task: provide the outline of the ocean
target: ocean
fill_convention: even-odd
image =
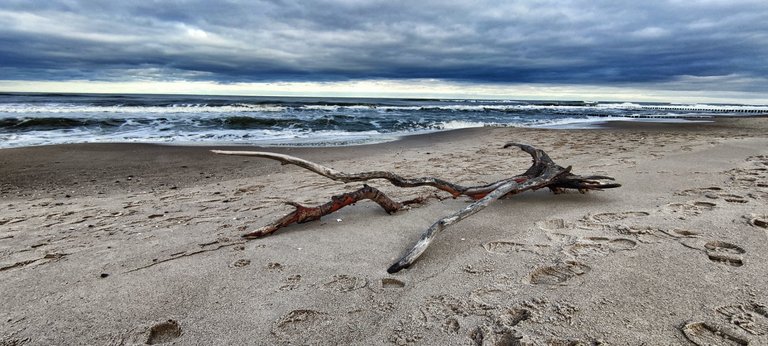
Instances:
[[[290,146],[340,146],[389,141],[407,135],[471,127],[502,126],[549,128],[590,128],[613,120],[682,122],[709,121],[718,116],[745,116],[768,113],[768,106],[755,106],[728,104],[690,104],[566,101],[439,99],[343,98],[168,95],[61,94],[30,93],[0,93],[0,148],[76,143],[121,142],[184,144]]]

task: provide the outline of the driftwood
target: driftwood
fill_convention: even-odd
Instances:
[[[292,156],[268,152],[212,150],[215,154],[250,156],[262,157],[279,161],[283,164],[293,164],[333,180],[347,183],[383,179],[398,187],[409,187],[430,186],[449,193],[454,197],[466,196],[476,201],[464,208],[435,222],[423,233],[421,237],[398,261],[388,268],[388,273],[394,273],[410,266],[425,251],[436,235],[447,227],[464,219],[480,211],[497,199],[508,197],[529,190],[548,188],[557,194],[567,189],[575,189],[583,193],[590,190],[597,190],[620,187],[620,184],[603,182],[614,178],[603,176],[581,176],[572,174],[570,166],[565,168],[555,164],[544,151],[525,144],[507,143],[503,148],[518,147],[533,157],[532,166],[519,175],[481,186],[464,186],[433,177],[405,178],[388,171],[376,171],[357,173],[346,173]],[[369,199],[377,203],[388,213],[399,211],[409,204],[420,203],[423,199],[418,199],[401,202],[394,201],[378,190],[365,184],[361,189],[333,197],[329,203],[314,207],[308,207],[295,203],[288,203],[296,209],[282,218],[253,232],[248,233],[242,236],[251,239],[271,234],[277,230],[293,223],[301,223],[315,220],[361,200]]]

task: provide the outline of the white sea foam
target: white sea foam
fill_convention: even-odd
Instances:
[[[495,124],[491,123],[479,122],[471,121],[453,120],[451,121],[443,122],[435,124],[435,127],[439,129],[453,129],[472,128],[489,126],[493,126]]]
[[[711,122],[710,117],[693,118],[675,115],[675,116],[658,117],[636,116],[597,117],[577,118],[566,118],[542,120],[527,127],[542,128],[573,129],[584,129],[595,128],[608,122],[617,121],[647,122],[668,123],[683,123],[706,122]]]
[[[603,117],[587,117],[585,118],[571,118],[549,119],[544,119],[525,126],[525,127],[542,128],[558,128],[581,129],[593,128],[609,120],[609,118]],[[621,117],[611,117],[610,120],[631,120],[631,118]]]
[[[43,113],[48,114],[68,114],[77,113],[81,114],[100,113],[141,114],[163,114],[186,113],[217,113],[268,112],[284,112],[287,108],[283,106],[269,105],[251,105],[247,104],[222,106],[192,105],[152,106],[102,106],[67,104],[44,104],[40,105],[32,104],[10,104],[0,104],[0,113],[12,113],[31,115]]]
[[[207,129],[200,131],[188,131],[170,128],[148,127],[112,132],[96,132],[86,129],[76,129],[20,132],[21,133],[0,134],[0,148],[77,143],[162,143],[189,144],[200,143],[217,144],[294,145],[310,145],[314,146],[345,145],[389,141],[396,139],[401,134],[395,133],[382,133],[375,131],[352,132],[337,130],[317,131],[299,130],[288,128],[277,130],[264,129],[258,130]]]
[[[643,107],[642,105],[634,103],[626,102],[622,103],[601,103],[596,105],[597,108],[614,109],[629,109],[627,110],[635,109],[639,109]]]

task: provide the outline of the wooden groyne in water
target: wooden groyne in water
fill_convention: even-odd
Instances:
[[[768,107],[707,107],[685,106],[640,106],[640,108],[650,110],[659,110],[696,112],[717,113],[739,113],[762,114],[768,114]]]

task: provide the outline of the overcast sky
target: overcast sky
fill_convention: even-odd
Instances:
[[[768,103],[768,1],[713,0],[627,1],[606,0],[542,1],[359,1],[349,0],[307,1],[85,1],[63,0],[55,1],[1,0],[0,5],[0,90],[125,91],[334,95],[357,94],[426,96],[462,94],[479,97],[540,95],[545,98],[604,96],[608,98],[680,98]]]

